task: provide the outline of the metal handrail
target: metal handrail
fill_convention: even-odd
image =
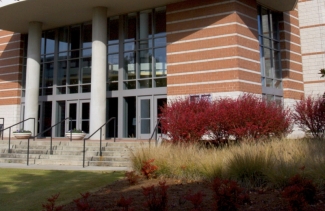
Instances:
[[[158,138],[157,140],[158,132],[158,127],[160,122],[162,118],[159,118],[154,129],[152,134],[150,138],[149,139],[149,148],[151,145],[151,141],[154,135],[155,135],[155,146],[159,145],[158,144]]]
[[[35,118],[30,118],[26,119],[17,123],[6,128],[1,130],[2,134],[5,130],[9,129],[9,144],[8,153],[11,153],[10,147],[11,135],[11,129],[12,127],[22,123],[28,120],[33,119],[33,127],[34,131],[33,129],[33,134],[35,134]],[[35,138],[34,139],[35,141]]]
[[[111,118],[98,129],[87,138],[84,138],[83,147],[83,169],[85,166],[85,144],[86,140],[90,139],[93,135],[99,131],[100,131],[100,156],[102,156],[102,128],[106,125],[112,120],[114,119],[114,143],[116,139],[116,117],[113,117]]]
[[[1,118],[0,119],[2,119],[3,127],[4,129],[4,126],[5,118]],[[2,139],[3,141],[3,132],[1,132]]]
[[[70,127],[71,129],[71,124],[72,118],[68,117],[63,120],[55,124],[43,131],[32,137],[29,137],[28,139],[27,154],[27,167],[29,164],[29,146],[30,146],[29,142],[30,138],[33,138],[35,141],[35,138],[44,133],[50,130],[55,127],[59,124],[66,121],[68,118],[70,122]],[[51,131],[50,147],[50,152],[51,156],[53,154],[52,143],[52,138],[53,136]],[[70,142],[72,138],[70,135]]]

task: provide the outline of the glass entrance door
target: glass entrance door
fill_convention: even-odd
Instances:
[[[162,107],[167,101],[166,95],[162,95],[160,96],[154,96],[138,97],[138,109],[139,107],[138,114],[138,138],[141,139],[148,139],[150,138],[157,123],[159,116],[161,112],[160,107]],[[157,133],[161,133],[160,128]]]
[[[71,126],[70,128],[69,121],[66,122],[66,131],[70,130],[71,129],[80,129],[87,133],[89,133],[90,115],[90,101],[88,100],[82,100],[78,101],[67,101],[66,110],[66,117],[70,117],[71,119]]]
[[[149,139],[152,132],[152,123],[153,111],[152,107],[153,107],[152,101],[152,97],[150,96],[146,97],[138,97],[138,109],[139,107],[138,116],[138,126],[139,124],[138,131],[139,131],[138,134],[139,134],[138,138],[141,139]]]

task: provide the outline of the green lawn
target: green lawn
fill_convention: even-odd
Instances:
[[[96,191],[98,189],[116,180],[122,176],[122,172],[105,172],[95,171],[91,172],[87,171],[61,171],[39,170],[15,169],[0,169],[0,211],[33,211],[42,210],[42,204],[46,203],[46,199],[55,194],[60,193],[57,204],[64,204],[80,197],[80,193]]]

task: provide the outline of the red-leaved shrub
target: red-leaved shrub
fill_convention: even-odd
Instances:
[[[214,192],[214,196],[216,204],[216,210],[219,211],[230,211],[228,210],[236,211],[238,208],[240,204],[246,203],[250,203],[250,200],[248,194],[241,193],[243,192],[243,188],[240,187],[237,183],[237,182],[229,180],[222,180],[218,178],[217,178],[213,181],[212,186],[212,188]]]
[[[268,102],[258,97],[251,94],[243,94],[236,99],[228,98],[223,98],[210,102],[204,99],[193,102],[188,99],[178,100],[166,105],[162,110],[161,120],[163,132],[167,134],[173,143],[177,142],[188,143],[200,141],[203,135],[209,135],[212,140],[220,142],[228,140],[230,136],[237,140],[241,140],[245,139],[254,140],[270,137],[280,137],[292,131],[291,130],[292,120],[290,110],[286,109],[274,102]]]
[[[325,103],[324,99],[320,96],[314,98],[310,96],[307,97],[296,102],[294,106],[294,110],[293,117],[295,124],[297,124],[301,129],[305,131],[309,131],[313,137],[318,138],[323,138],[325,135]]]
[[[125,176],[127,179],[130,185],[134,185],[137,184],[140,177],[135,171],[129,171],[131,172],[127,172],[126,171]]]
[[[82,198],[80,198],[73,200],[76,206],[76,209],[79,211],[95,211],[95,208],[91,207],[90,203],[89,203],[88,199],[90,195],[90,194],[91,193],[87,192],[83,194],[81,193],[80,192],[81,197]]]
[[[276,137],[280,137],[290,132],[291,132],[291,122],[292,124],[291,114],[289,109],[284,109],[282,106],[278,105],[274,102],[268,102],[258,97],[251,94],[244,94],[235,99],[226,98],[217,100],[214,107],[215,109],[212,125],[209,126],[213,132],[218,135],[224,135],[227,137],[230,135],[234,136],[237,140],[247,139],[254,140],[271,136]]]
[[[118,203],[116,203],[118,207],[122,207],[121,211],[132,211],[135,209],[131,208],[130,207],[130,206],[133,201],[134,200],[130,197],[126,199],[124,196],[120,196],[122,197],[116,202]]]
[[[167,209],[168,198],[167,193],[168,186],[167,186],[165,181],[163,182],[159,182],[159,187],[155,188],[154,185],[147,187],[142,187],[143,190],[143,194],[146,198],[145,206],[149,208],[149,211],[166,211]]]
[[[47,199],[47,203],[46,204],[42,204],[43,211],[61,211],[63,208],[63,206],[57,206],[55,205],[56,201],[58,198],[60,194],[59,192],[58,194],[56,194]]]
[[[194,194],[188,193],[184,196],[184,198],[192,203],[194,207],[194,208],[190,210],[192,211],[201,211],[201,208],[200,207],[203,201],[203,197],[207,195],[205,194],[200,191]]]
[[[158,168],[157,166],[152,164],[154,161],[154,159],[149,159],[151,160],[143,161],[143,163],[141,169],[141,173],[148,179],[153,178],[151,177],[155,176],[155,172]]]
[[[209,120],[209,115],[211,115],[208,111],[211,104],[208,100],[202,99],[195,101],[190,101],[188,97],[185,99],[179,99],[174,101],[168,105],[166,105],[161,109],[162,113],[161,125],[163,131],[168,134],[172,142],[191,143],[200,140],[202,136],[206,133],[207,129],[207,124]]]
[[[282,193],[282,195],[288,202],[289,206],[289,210],[294,211],[298,211],[303,210],[306,206],[308,204],[312,204],[315,202],[316,192],[316,188],[312,182],[311,181],[304,178],[298,174],[289,179],[288,185],[284,189]]]

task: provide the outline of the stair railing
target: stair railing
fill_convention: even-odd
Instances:
[[[2,127],[0,129],[1,130],[5,127],[4,126],[5,118],[0,118],[2,121]],[[1,133],[2,139],[3,141],[3,132],[4,131],[0,131]]]
[[[12,127],[22,123],[28,120],[32,119],[34,124],[33,125],[33,136],[35,133],[35,118],[30,118],[23,120],[17,123],[6,128],[1,130],[1,131],[3,134],[5,130],[9,129],[9,142],[8,153],[11,153],[10,147],[11,137],[11,129]],[[35,138],[34,139],[35,141]]]
[[[72,119],[73,118],[68,117],[63,120],[55,124],[43,131],[32,137],[31,137],[28,138],[27,151],[27,167],[29,164],[29,153],[30,143],[30,139],[33,138],[35,141],[35,138],[44,133],[50,130],[63,122],[64,122],[68,119],[69,119],[70,127],[71,129]],[[50,153],[52,156],[53,152],[52,145],[52,141],[53,137],[52,132],[51,130],[50,148]],[[70,142],[71,140],[71,135],[70,137]]]
[[[83,169],[85,166],[85,144],[86,140],[90,139],[93,135],[99,131],[100,131],[100,156],[102,156],[102,128],[106,125],[112,120],[114,120],[114,143],[116,140],[116,117],[113,117],[111,118],[98,129],[87,138],[84,138],[83,147]]]
[[[151,145],[151,141],[154,135],[155,137],[155,146],[159,145],[158,144],[158,130],[160,122],[162,118],[159,118],[154,129],[152,134],[150,138],[149,139],[149,148]]]

